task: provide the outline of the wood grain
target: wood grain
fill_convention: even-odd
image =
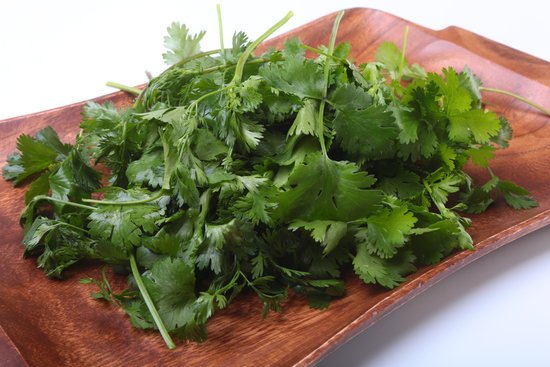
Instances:
[[[502,96],[486,95],[492,109],[509,117],[514,129],[514,138],[508,150],[498,153],[492,165],[497,175],[515,181],[531,190],[540,203],[540,207],[526,211],[513,211],[500,202],[484,214],[472,216],[474,224],[470,231],[475,241],[475,251],[458,252],[436,266],[424,268],[409,277],[406,283],[391,292],[365,285],[352,275],[347,279],[348,296],[334,302],[326,311],[310,310],[302,299],[293,296],[288,300],[284,313],[261,320],[259,301],[245,295],[209,322],[209,340],[203,344],[181,343],[175,351],[167,350],[158,334],[133,329],[122,312],[89,298],[90,288],[77,282],[81,277],[98,275],[98,266],[89,264],[70,271],[68,281],[52,281],[45,278],[33,260],[22,260],[21,235],[18,218],[23,205],[24,188],[13,188],[5,181],[0,181],[0,243],[3,259],[0,265],[0,365],[5,366],[116,366],[120,365],[159,366],[308,366],[318,361],[331,350],[352,337],[438,281],[478,258],[550,222],[550,189],[546,175],[550,168],[550,120],[525,106]],[[369,9],[350,9],[343,18],[338,39],[353,44],[352,56],[359,62],[372,60],[377,45],[383,40],[400,42],[404,26],[410,25],[408,58],[432,71],[450,65],[460,69],[466,64],[489,86],[511,90],[542,104],[550,102],[550,64],[456,27],[433,31],[385,13]],[[6,155],[15,149],[16,137],[22,133],[34,133],[46,125],[54,126],[64,141],[72,141],[78,129],[82,102],[64,107],[0,122],[0,165],[4,165]],[[299,36],[304,42],[314,45],[327,42],[334,17],[334,13],[267,42],[266,46],[280,46],[288,36]],[[100,102],[111,100],[120,106],[132,102],[124,93],[116,93],[96,99]],[[485,178],[484,173],[469,169],[474,178]],[[124,287],[124,279],[114,277],[115,286]]]

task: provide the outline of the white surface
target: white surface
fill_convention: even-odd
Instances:
[[[386,318],[330,356],[321,366],[550,366],[550,350],[547,346],[550,327],[550,252],[548,244],[550,229],[545,229],[518,241],[478,261],[445,280]],[[145,82],[145,69],[157,74],[163,70],[162,41],[167,25],[176,20],[188,24],[194,32],[205,28],[209,32],[202,49],[218,48],[215,1],[42,1],[21,1],[3,2],[0,11],[0,119],[60,106],[113,92],[103,84],[110,80],[132,85]],[[377,8],[434,29],[455,25],[550,61],[548,14],[550,10],[549,2],[539,0],[507,1],[312,1],[221,1],[227,43],[233,31],[242,29],[254,38],[291,9],[296,15],[279,33],[336,10],[359,6]]]

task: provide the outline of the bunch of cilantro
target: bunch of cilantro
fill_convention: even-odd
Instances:
[[[139,92],[133,107],[118,109],[112,104],[87,103],[75,145],[62,143],[50,126],[32,136],[22,135],[17,139],[17,152],[9,156],[2,175],[16,185],[31,182],[25,195],[26,207],[20,219],[24,230],[25,256],[37,256],[38,265],[49,277],[60,278],[66,268],[82,260],[93,259],[112,265],[116,272],[129,275],[129,290],[115,294],[106,278],[81,280],[100,287],[93,296],[122,306],[135,327],[159,330],[169,347],[174,347],[170,334],[186,340],[205,341],[207,320],[244,290],[256,293],[263,305],[263,313],[278,311],[291,292],[305,296],[313,308],[326,308],[332,298],[345,295],[342,269],[349,265],[364,282],[393,289],[420,265],[434,264],[457,249],[472,249],[472,240],[466,229],[471,222],[459,212],[483,212],[499,195],[516,210],[538,205],[525,189],[495,176],[487,165],[496,150],[507,146],[512,132],[506,119],[482,108],[480,80],[469,70],[442,69],[442,73],[427,73],[418,65],[409,65],[404,54],[406,36],[401,50],[394,43],[382,42],[376,54],[376,61],[356,66],[348,59],[349,43],[334,44],[341,13],[337,16],[328,46],[310,47],[290,38],[281,51],[271,49],[257,57],[251,51],[290,17],[291,13],[252,43],[243,32],[234,34],[231,45],[214,51],[200,52],[199,43],[205,33],[191,34],[185,25],[174,23],[167,29],[165,61],[171,66]],[[463,168],[467,162],[489,169],[491,180],[476,186]],[[314,59],[304,57],[306,51],[318,55]]]

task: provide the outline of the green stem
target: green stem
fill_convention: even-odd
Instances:
[[[104,200],[86,199],[82,199],[84,202],[105,205],[118,205],[116,206],[133,205],[142,204],[146,203],[151,202],[160,198],[164,195],[164,190],[161,190],[157,195],[144,199],[132,201],[114,201]]]
[[[550,110],[526,98],[512,92],[500,89],[487,87],[480,87],[479,90],[482,91],[491,92],[500,94],[508,96],[514,98],[531,106],[545,114],[545,115],[550,116]]]
[[[112,87],[131,94],[138,96],[142,91],[141,89],[129,86],[114,82],[108,82],[107,81],[106,86]]]
[[[207,98],[220,93],[230,88],[227,86],[210,92],[203,95],[192,102],[188,107],[188,111],[190,111],[194,108],[197,109],[198,107],[199,102],[200,102]]]
[[[169,67],[167,70],[179,67],[191,61],[198,59],[215,54],[219,54],[221,50],[217,49],[214,50],[212,50],[198,53],[181,60],[175,64]]]
[[[96,208],[95,207],[82,204],[76,203],[69,201],[54,198],[44,195],[38,195],[33,198],[33,201],[46,200],[54,202],[62,203],[68,205],[84,209],[92,210],[96,210]],[[84,202],[87,199],[83,199]]]
[[[201,195],[200,200],[201,210],[197,219],[197,222],[201,223],[205,223],[206,217],[208,213],[210,203],[211,195],[211,189],[208,189]]]
[[[187,73],[184,74],[188,75],[202,75],[213,72],[218,71],[225,70],[236,67],[238,65],[236,64],[223,64],[221,65],[215,66],[208,68],[203,69],[199,71],[195,70],[191,70]],[[270,62],[271,60],[270,59],[258,58],[259,59],[254,59],[246,62],[245,65]]]
[[[169,349],[175,349],[176,347],[165,326],[147,290],[139,272],[135,258],[133,254],[131,254],[129,259],[132,273],[143,299],[154,321],[166,344]]]
[[[219,3],[216,6],[219,30],[220,48],[220,52],[225,65],[226,62],[225,51],[224,43],[223,28],[223,26],[221,12],[221,7]]]
[[[232,79],[232,84],[236,85],[241,82],[242,76],[244,70],[244,66],[248,58],[257,46],[266,39],[277,30],[281,27],[293,16],[293,12],[289,11],[287,15],[274,25],[271,27],[257,39],[248,46],[240,57],[237,63],[233,80]]]
[[[408,37],[409,28],[407,25],[404,30],[404,32],[401,51],[400,60],[398,72],[399,72],[399,76],[398,80],[400,80],[403,72],[403,69],[405,65],[405,57],[407,41]]]
[[[324,85],[323,89],[322,98],[319,109],[319,116],[317,129],[317,133],[323,153],[326,157],[327,153],[324,138],[324,112],[329,82],[330,72],[330,61],[327,59],[324,66]],[[327,53],[328,56],[332,56],[334,49],[336,37],[340,22],[344,14],[344,11],[340,11],[337,15],[335,20],[333,26],[328,48]]]
[[[347,60],[346,59],[337,57],[333,55],[328,54],[328,53],[314,47],[307,45],[301,45],[301,47],[305,49],[332,59],[339,62],[347,62]]]

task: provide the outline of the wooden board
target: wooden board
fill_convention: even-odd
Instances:
[[[6,181],[0,180],[0,247],[3,258],[0,265],[0,366],[114,366],[118,365],[209,366],[303,366],[313,364],[329,352],[438,281],[478,258],[550,222],[550,187],[545,176],[550,169],[550,120],[522,104],[501,96],[487,94],[486,99],[494,110],[508,117],[514,129],[514,138],[509,149],[498,153],[492,165],[496,175],[515,181],[531,190],[540,203],[540,207],[526,211],[513,211],[500,202],[484,214],[472,216],[474,224],[470,231],[475,241],[476,250],[457,253],[435,266],[424,268],[409,277],[405,284],[391,291],[365,285],[352,275],[347,281],[348,296],[336,301],[325,311],[311,310],[302,299],[290,297],[283,314],[261,319],[259,302],[253,297],[243,297],[213,318],[208,325],[209,340],[202,344],[179,344],[175,351],[167,350],[158,334],[133,329],[122,311],[89,298],[90,287],[77,283],[81,277],[99,275],[97,266],[81,266],[69,272],[67,281],[50,281],[32,260],[22,260],[21,234],[18,219],[23,206],[24,188],[14,188]],[[550,64],[453,26],[438,32],[430,30],[385,13],[369,9],[351,9],[343,17],[338,39],[352,42],[352,55],[359,62],[372,60],[377,45],[384,39],[400,43],[404,26],[410,25],[408,59],[434,71],[449,65],[459,69],[467,64],[488,86],[511,90],[546,106],[550,101]],[[72,105],[0,122],[0,166],[4,165],[7,154],[14,150],[17,136],[22,133],[32,134],[47,125],[54,126],[64,141],[72,141],[78,129],[82,102]],[[304,42],[314,45],[327,42],[334,17],[333,13],[268,42],[272,46],[280,46],[286,37],[298,35]],[[121,92],[98,98],[99,102],[111,100],[120,105],[130,103],[130,98]],[[478,179],[486,176],[471,168],[470,173]],[[124,286],[124,279],[114,279],[118,286]]]

